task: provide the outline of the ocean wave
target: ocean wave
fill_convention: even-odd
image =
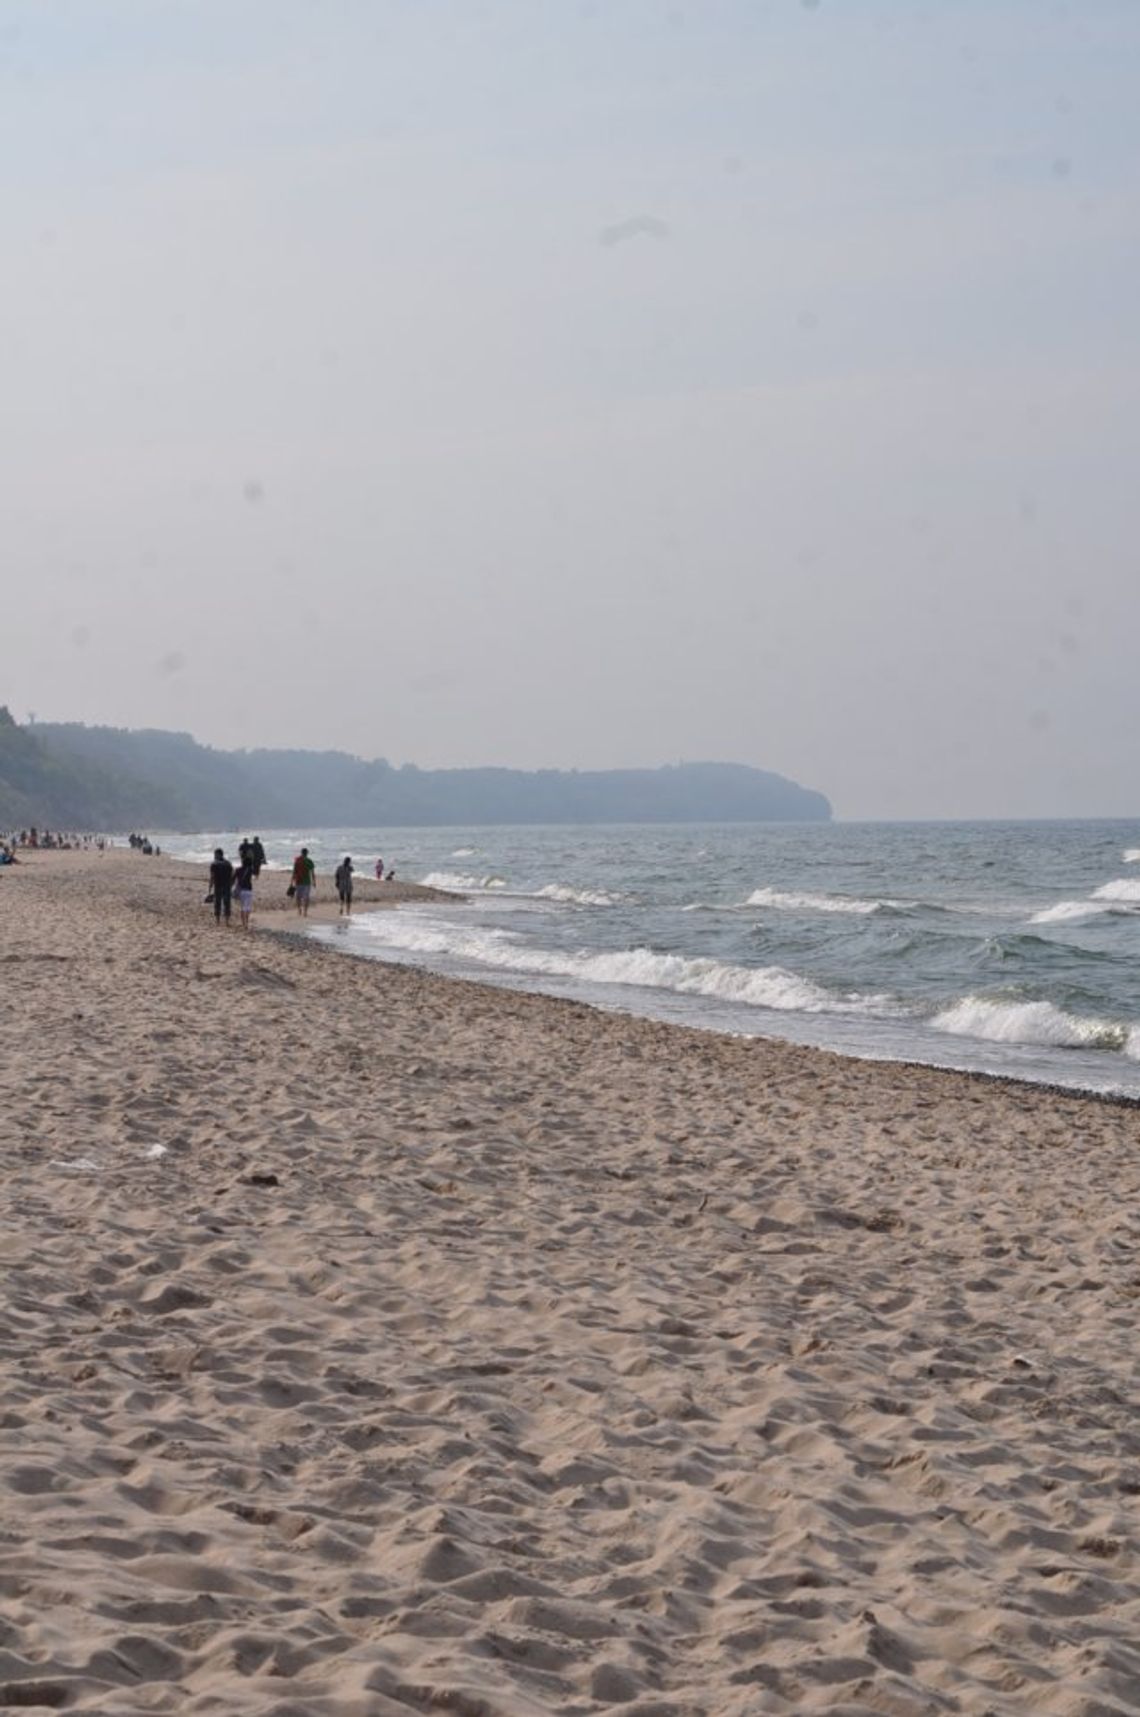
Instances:
[[[474,892],[498,889],[505,889],[506,880],[496,875],[479,876],[443,871],[432,871],[421,879],[422,886],[457,892]]]
[[[383,913],[357,919],[357,924],[386,947],[414,954],[443,955],[500,970],[553,978],[564,977],[588,984],[661,989],[774,1010],[819,1013],[871,1013],[892,1009],[890,997],[834,992],[781,967],[740,967],[710,958],[661,953],[645,947],[609,952],[567,952],[523,946],[515,932],[447,924],[422,914]]]
[[[619,904],[623,897],[619,894],[599,889],[575,889],[565,885],[553,883],[538,889],[536,897],[561,903],[591,906],[611,906]]]
[[[1129,848],[1124,851],[1123,856],[1123,862],[1130,863],[1136,863],[1140,862],[1140,848]]]
[[[464,858],[474,856],[476,849],[472,847],[461,847],[453,850],[450,856],[454,858]]]
[[[765,907],[794,911],[813,911],[850,914],[863,916],[885,911],[908,910],[905,903],[883,899],[867,899],[822,893],[777,890],[769,886],[755,890],[744,903],[750,907]]]
[[[1131,903],[1140,904],[1140,879],[1132,878],[1123,878],[1105,884],[1093,891],[1092,899],[1120,903]]]
[[[1069,1014],[1049,1001],[1015,1001],[970,994],[932,1018],[932,1027],[952,1035],[973,1037],[989,1041],[1063,1048],[1088,1048],[1121,1051],[1140,1059],[1140,1029],[1123,1023]]]
[[[1042,957],[1055,957],[1065,949],[1065,944],[1059,944],[1052,939],[1031,933],[995,933],[978,944],[969,957],[974,964],[981,965]]]
[[[1090,899],[1088,900],[1067,900],[1061,901],[1032,915],[1028,922],[1034,924],[1060,923],[1077,921],[1102,914],[1111,910],[1109,904]]]

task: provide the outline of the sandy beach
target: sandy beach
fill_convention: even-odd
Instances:
[[[118,852],[32,855],[0,877],[0,1138],[5,1176],[0,1424],[0,1708],[253,1717],[539,1717],[749,1717],[755,1713],[1022,1714],[1092,1717],[1140,1711],[1140,1439],[1136,1379],[1140,1270],[1140,1109],[956,1074],[858,1062],[778,1043],[728,1039],[344,957],[266,930],[292,927],[281,874],[262,879],[255,935],[213,925],[202,870]],[[416,893],[359,881],[356,909]]]

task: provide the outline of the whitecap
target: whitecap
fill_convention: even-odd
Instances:
[[[450,855],[453,858],[464,858],[473,856],[476,850],[472,847],[460,847],[452,851]]]
[[[1016,1001],[969,994],[937,1015],[931,1022],[934,1028],[954,1035],[972,1037],[997,1042],[1060,1047],[1117,1050],[1127,1049],[1137,1030],[1122,1023],[1070,1014],[1048,1001]]]
[[[902,903],[888,900],[859,898],[811,892],[785,891],[766,887],[755,890],[744,903],[750,907],[759,907],[795,911],[812,911],[861,915],[869,915],[887,909],[902,909]]]
[[[619,904],[622,897],[618,894],[599,889],[575,889],[566,885],[551,883],[537,890],[537,898],[546,899],[562,903],[606,907]]]
[[[505,878],[494,875],[479,876],[443,871],[432,871],[421,879],[423,886],[456,892],[472,892],[506,888]]]
[[[1110,905],[1092,900],[1063,900],[1032,915],[1028,922],[1034,924],[1060,923],[1073,921],[1099,915],[1111,910]]]
[[[1140,848],[1129,848],[1124,851],[1123,856],[1123,862],[1130,863],[1135,863],[1140,862]]]
[[[1093,891],[1093,899],[1115,902],[1135,903],[1140,904],[1140,879],[1132,878],[1124,878],[1107,883]]]
[[[879,1013],[892,1009],[890,997],[834,992],[781,967],[741,967],[710,958],[661,953],[645,947],[609,952],[561,951],[524,946],[516,932],[452,924],[424,914],[384,913],[359,918],[356,925],[389,949],[424,955],[442,955],[501,970],[546,977],[567,978],[593,985],[662,989],[775,1010],[817,1013]]]

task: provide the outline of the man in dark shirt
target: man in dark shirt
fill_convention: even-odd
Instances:
[[[266,852],[259,836],[255,836],[252,843],[253,875],[255,879],[259,877],[261,869],[266,862]]]
[[[215,848],[214,859],[210,867],[210,882],[216,922],[220,922],[223,914],[228,924],[231,917],[232,891],[234,876],[234,866],[225,856],[223,848]]]

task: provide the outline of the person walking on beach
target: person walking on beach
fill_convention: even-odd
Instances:
[[[254,836],[251,845],[253,864],[253,876],[256,881],[259,877],[262,867],[266,864],[267,856],[260,836]]]
[[[254,863],[251,847],[243,855],[235,876],[234,885],[237,895],[242,927],[248,931],[250,926],[253,899]]]
[[[307,847],[303,847],[294,860],[292,871],[295,904],[299,916],[307,917],[309,909],[312,888],[315,880],[315,866]]]
[[[343,915],[351,915],[353,891],[353,863],[350,857],[346,856],[335,873],[335,879],[340,903],[339,912]]]
[[[234,867],[226,857],[223,849],[219,846],[214,853],[214,858],[210,866],[210,887],[216,923],[220,923],[222,916],[229,924],[231,917],[231,901],[234,876]]]

